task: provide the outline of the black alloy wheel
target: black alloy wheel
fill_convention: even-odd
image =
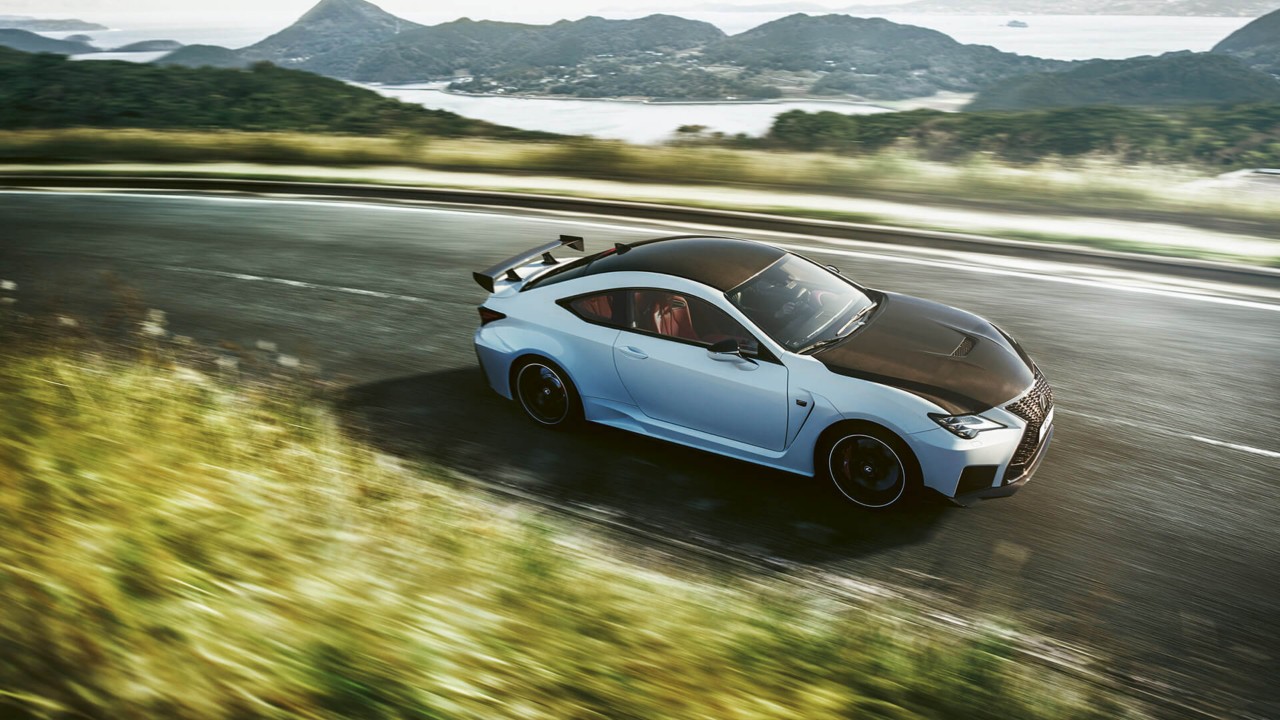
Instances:
[[[570,381],[565,377],[560,369],[538,360],[532,360],[521,366],[516,375],[515,389],[518,400],[528,416],[540,424],[549,427],[560,427],[570,424],[579,414],[577,395]]]
[[[828,473],[838,488],[848,499],[861,506],[874,509],[885,508],[899,501],[905,493],[910,483],[907,467],[899,452],[885,439],[872,434],[853,432],[839,436],[831,446],[826,458]]]

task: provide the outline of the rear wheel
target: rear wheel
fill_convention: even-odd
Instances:
[[[816,459],[819,468],[846,498],[865,508],[880,509],[895,505],[910,495],[920,482],[918,466],[910,450],[900,438],[883,428],[869,425],[853,425],[829,431]]]
[[[582,416],[581,402],[574,386],[562,369],[549,361],[538,358],[532,358],[521,363],[514,372],[513,385],[514,395],[527,415],[538,424],[549,427],[560,428],[575,424]]]

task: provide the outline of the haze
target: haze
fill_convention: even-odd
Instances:
[[[0,0],[0,14],[28,15],[45,18],[72,17],[114,26],[145,24],[207,24],[213,26],[284,26],[308,10],[319,0],[281,0],[265,3],[260,0],[223,0],[217,3],[175,3],[170,0]],[[587,15],[626,16],[662,11],[672,12],[697,6],[702,0],[652,0],[635,3],[622,0],[545,0],[539,3],[521,2],[517,0],[472,0],[468,2],[441,3],[418,0],[375,0],[375,4],[398,16],[426,24],[442,22],[465,16],[470,18],[544,22],[562,18],[573,19]],[[829,2],[814,3],[838,9],[858,4],[887,4],[896,0],[841,0]],[[749,7],[761,4],[762,0],[717,0],[717,4]]]

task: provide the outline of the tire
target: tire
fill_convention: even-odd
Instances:
[[[533,357],[520,360],[512,372],[512,388],[513,396],[527,417],[541,426],[556,429],[564,429],[576,426],[581,422],[583,415],[581,401],[575,387],[567,374],[556,364],[543,358]]]
[[[908,446],[894,433],[875,425],[860,423],[837,426],[826,432],[815,456],[815,464],[819,474],[829,479],[848,500],[863,508],[878,510],[901,504],[915,496],[922,483],[918,462]]]

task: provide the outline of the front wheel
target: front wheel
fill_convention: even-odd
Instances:
[[[836,486],[845,497],[860,506],[871,509],[887,508],[900,502],[919,484],[919,472],[913,455],[903,441],[895,435],[879,427],[867,426],[853,426],[830,432],[817,457],[818,467]]]
[[[575,424],[582,418],[582,408],[577,392],[566,373],[553,363],[537,358],[524,361],[515,371],[513,381],[514,395],[527,415],[540,425],[555,428],[564,428]]]

